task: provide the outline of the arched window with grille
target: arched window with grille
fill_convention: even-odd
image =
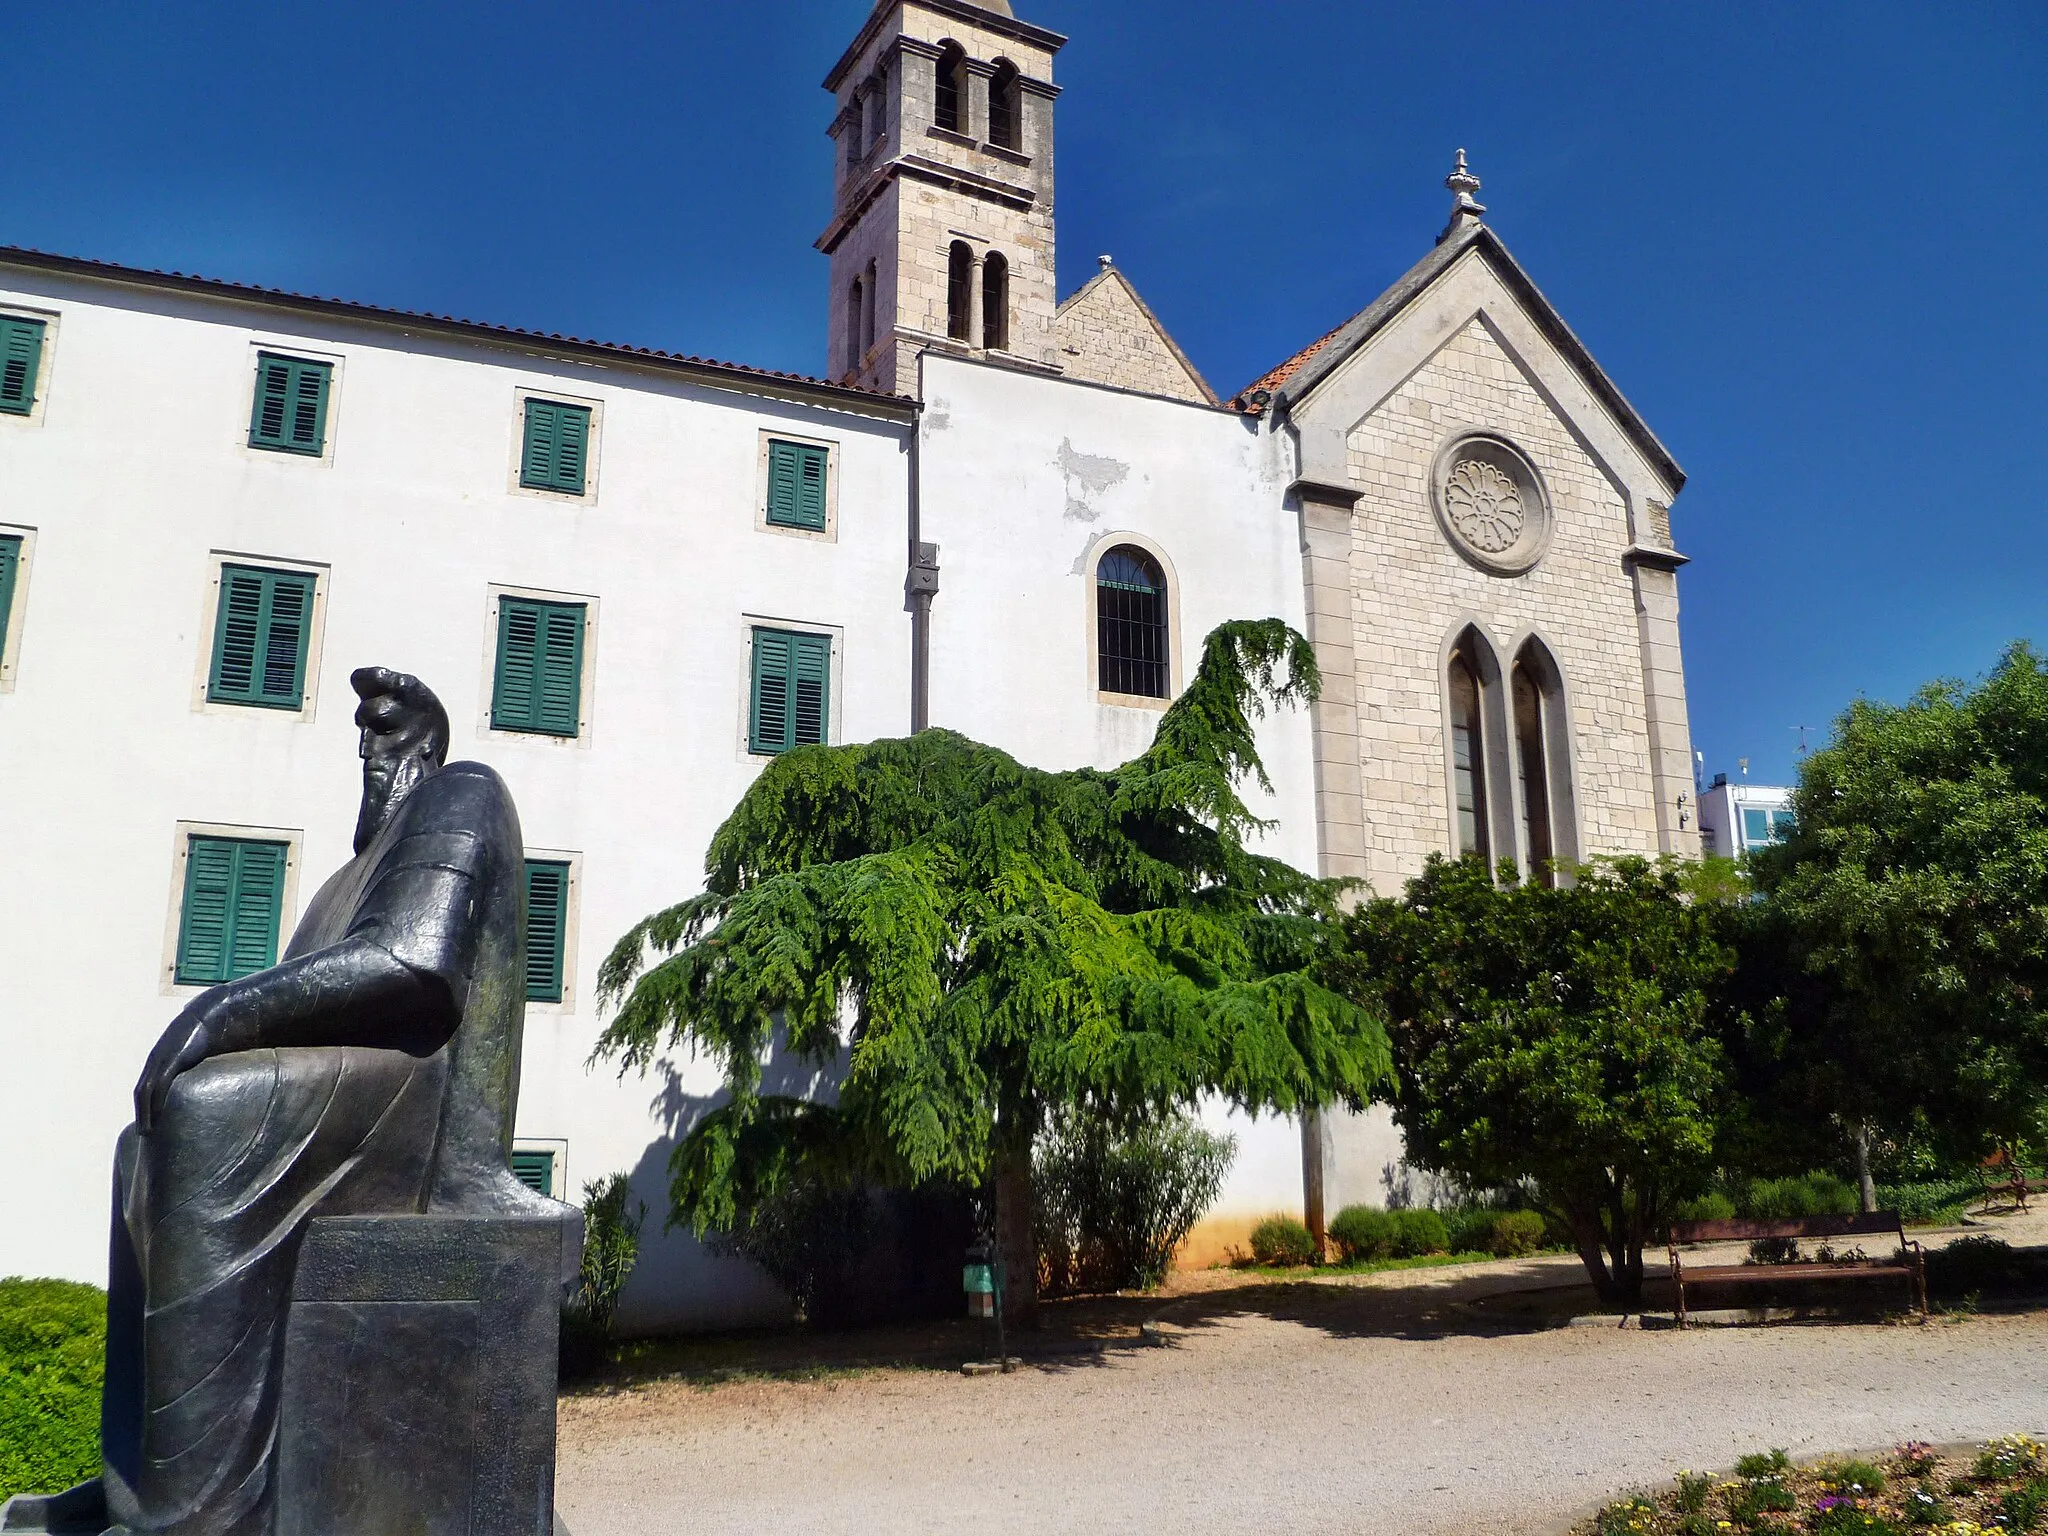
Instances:
[[[934,122],[938,128],[953,132],[964,132],[962,106],[963,99],[962,80],[966,57],[964,49],[956,42],[946,41],[935,66]]]
[[[1169,698],[1171,682],[1168,594],[1167,580],[1157,560],[1140,547],[1120,544],[1103,555],[1096,570],[1099,687],[1102,692],[1161,699]]]
[[[970,316],[974,262],[973,252],[965,242],[955,241],[950,248],[948,267],[948,308],[947,333],[950,338],[963,342],[970,340]]]
[[[1532,638],[1517,653],[1510,677],[1517,767],[1516,801],[1521,825],[1525,869],[1529,878],[1551,887],[1568,878],[1577,853],[1569,731],[1565,720],[1563,679],[1553,656],[1540,640]]]
[[[1022,149],[1020,72],[1011,61],[998,59],[989,87],[989,143],[1004,149],[1018,151]]]
[[[999,253],[991,252],[983,262],[983,320],[982,347],[994,350],[1007,350],[1009,343],[1009,301],[1007,260]]]
[[[1485,717],[1485,676],[1482,659],[1466,638],[1453,649],[1448,666],[1448,684],[1451,791],[1455,817],[1455,837],[1457,854],[1491,861],[1492,848],[1486,764],[1489,743]]]

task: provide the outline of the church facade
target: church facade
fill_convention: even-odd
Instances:
[[[710,833],[776,750],[947,726],[1046,767],[1111,766],[1142,750],[1216,622],[1277,615],[1310,637],[1326,677],[1319,704],[1262,722],[1271,853],[1390,895],[1434,852],[1513,859],[1541,877],[1554,859],[1698,852],[1670,510],[1684,475],[1487,224],[1461,157],[1443,238],[1358,315],[1223,400],[1111,261],[1061,302],[1053,218],[1057,34],[966,0],[881,0],[832,72],[835,198],[818,246],[828,259],[827,378],[814,379],[0,248],[0,765],[19,880],[0,886],[0,960],[11,980],[0,1039],[17,1092],[51,1112],[0,1124],[0,1151],[40,1175],[11,1200],[0,1271],[101,1277],[105,1160],[148,1043],[199,986],[267,960],[320,876],[345,860],[356,800],[348,670],[372,662],[417,672],[449,705],[458,756],[488,760],[511,781],[527,829],[533,958],[517,1142],[523,1172],[561,1196],[618,1170],[660,1211],[668,1147],[715,1100],[716,1071],[682,1058],[624,1081],[587,1060],[602,1023],[590,986],[609,943],[642,915],[697,890]],[[1190,1257],[1217,1256],[1262,1214],[1378,1201],[1400,1145],[1383,1113],[1253,1122],[1212,1106],[1241,1146],[1228,1188]],[[644,1328],[761,1322],[783,1306],[763,1276],[654,1224],[623,1315]]]

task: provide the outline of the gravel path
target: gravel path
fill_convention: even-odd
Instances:
[[[746,1382],[706,1390],[669,1382],[613,1396],[568,1398],[563,1407],[558,1501],[575,1536],[663,1536],[762,1532],[1230,1533],[1252,1530],[1476,1536],[1548,1531],[1588,1505],[1685,1467],[1723,1469],[1748,1450],[1784,1445],[1796,1454],[1885,1446],[1907,1437],[1942,1442],[2048,1428],[2048,1312],[1935,1322],[1650,1331],[1531,1329],[1500,1313],[1504,1293],[1570,1280],[1572,1261],[1541,1261],[1372,1277],[1366,1282],[1201,1289],[1163,1308],[1169,1347],[1129,1347],[997,1378],[900,1369],[820,1382]]]

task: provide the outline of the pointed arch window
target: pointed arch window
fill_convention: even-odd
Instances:
[[[859,371],[864,357],[863,338],[868,332],[870,322],[864,320],[865,300],[865,286],[861,278],[855,278],[850,287],[846,320],[846,347],[845,372],[851,374]]]
[[[948,266],[948,337],[963,342],[970,339],[970,316],[974,262],[973,252],[965,242],[957,241],[950,246]]]
[[[1517,768],[1516,798],[1527,877],[1547,886],[1555,886],[1577,857],[1569,735],[1564,712],[1562,677],[1553,657],[1539,640],[1530,639],[1517,654],[1512,670],[1511,689]]]
[[[988,138],[990,143],[1005,150],[1018,151],[1022,148],[1020,73],[1017,67],[1008,60],[998,60],[990,85]]]
[[[934,107],[934,123],[941,129],[953,132],[963,132],[962,80],[966,59],[965,50],[956,42],[947,41],[943,46],[936,67]]]
[[[1457,851],[1462,856],[1475,856],[1488,861],[1492,858],[1486,782],[1486,740],[1483,674],[1468,644],[1463,642],[1453,652],[1448,667],[1452,793],[1455,810]]]
[[[983,347],[992,350],[1007,350],[1009,345],[1009,301],[1007,260],[1000,253],[992,252],[985,259],[983,266]]]
[[[1098,634],[1099,688],[1104,692],[1163,699],[1169,697],[1171,677],[1168,623],[1168,594],[1166,578],[1158,562],[1146,551],[1130,544],[1113,547],[1100,560],[1096,573]]]

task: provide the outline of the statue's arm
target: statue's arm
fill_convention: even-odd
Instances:
[[[371,1046],[429,1053],[445,1043],[460,1022],[461,997],[475,956],[481,841],[468,833],[422,833],[401,842],[358,905],[357,918],[340,942],[210,990],[193,1000],[161,1037],[136,1088],[137,1126],[148,1131],[178,1074],[217,1054],[291,1046]]]

